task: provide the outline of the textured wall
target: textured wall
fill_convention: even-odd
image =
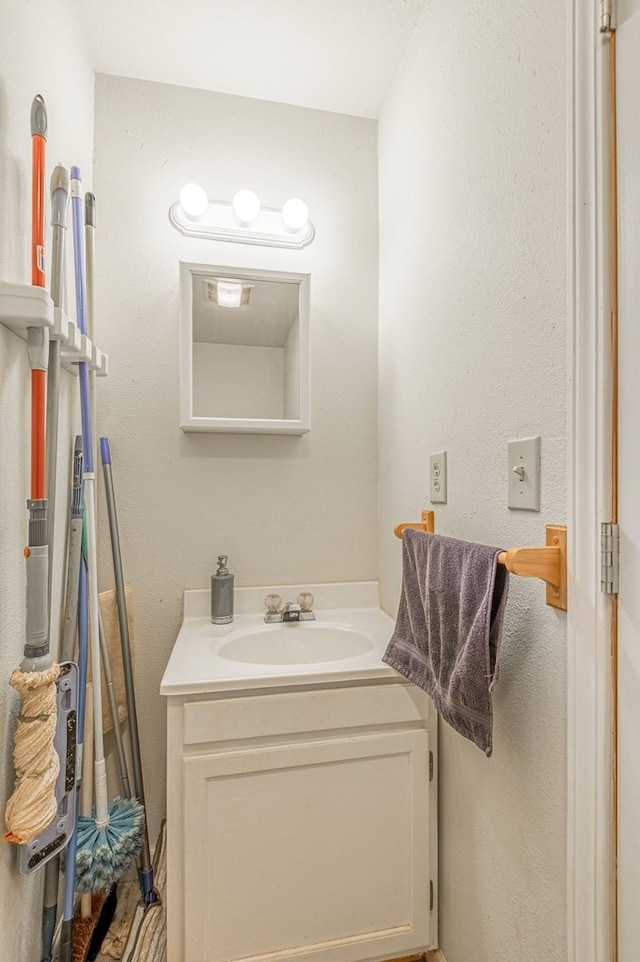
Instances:
[[[31,102],[36,92],[43,95],[48,109],[47,192],[50,174],[56,163],[80,165],[90,188],[93,132],[93,75],[70,2],[61,0],[35,5],[18,0],[4,0],[0,38],[0,280],[15,283],[30,283],[31,146],[29,119]],[[19,697],[6,685],[11,672],[20,663],[24,644],[25,568],[22,550],[27,538],[26,500],[29,494],[29,377],[25,342],[0,325],[0,586],[0,743],[3,747],[0,769],[0,813],[13,787],[12,743]],[[24,881],[15,872],[15,850],[9,845],[0,843],[0,960],[39,959],[42,873]],[[63,536],[68,500],[68,487],[62,480],[67,475],[70,434],[76,432],[77,380],[62,373],[60,425],[61,477],[58,487],[58,537],[52,554],[54,577],[53,650],[57,651],[58,602],[63,570]],[[73,294],[69,299],[73,311]]]
[[[218,553],[226,553],[239,585],[375,579],[377,311],[377,201],[376,125],[373,121],[188,89],[98,75],[96,85],[95,179],[97,200],[98,328],[111,362],[111,374],[99,387],[100,430],[111,438],[126,580],[134,590],[142,747],[153,832],[164,809],[165,707],[157,689],[180,623],[183,589],[208,586]],[[312,391],[312,432],[304,437],[181,434],[178,425],[178,261],[311,273],[310,339]],[[212,199],[229,199],[239,187],[251,185],[267,206],[280,206],[290,195],[304,196],[312,213],[317,239],[303,251],[276,250],[184,238],[169,224],[168,211],[183,182],[199,181]],[[107,547],[103,548],[103,584],[111,577]]]
[[[566,142],[564,9],[554,2],[429,2],[380,118],[380,372],[379,465],[380,571],[385,607],[395,610],[399,590],[400,544],[391,534],[395,522],[414,519],[427,504],[429,452],[448,450],[448,504],[436,507],[436,530],[460,538],[505,546],[544,543],[544,524],[565,522],[566,392],[565,335],[565,196]],[[451,962],[536,962],[541,958],[562,959],[565,952],[565,821],[566,815],[565,616],[545,606],[543,584],[512,577],[501,655],[501,676],[495,693],[494,755],[489,759],[443,724],[440,736],[440,935],[445,954]],[[541,513],[510,511],[506,504],[508,439],[541,435]]]

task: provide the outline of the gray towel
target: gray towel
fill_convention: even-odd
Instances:
[[[500,549],[430,534],[413,529],[403,531],[403,558],[402,589],[395,629],[382,660],[431,695],[438,713],[459,733],[472,741],[489,757],[492,752],[492,713],[491,692],[498,676],[498,656],[502,625],[508,590],[508,573],[506,567],[496,562]]]

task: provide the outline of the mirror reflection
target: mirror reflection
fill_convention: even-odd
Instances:
[[[181,425],[184,430],[217,430],[268,433],[305,433],[308,429],[308,359],[307,355],[308,299],[308,276],[304,275],[196,265],[182,265],[183,339],[183,407]]]

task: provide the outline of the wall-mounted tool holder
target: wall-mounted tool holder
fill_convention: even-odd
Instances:
[[[26,341],[28,327],[48,327],[50,338],[61,341],[61,362],[63,367],[73,373],[77,373],[77,363],[85,360],[98,376],[106,376],[108,372],[108,355],[101,351],[87,336],[82,334],[76,324],[59,309],[54,307],[51,297],[46,289],[37,286],[0,282],[0,323]]]

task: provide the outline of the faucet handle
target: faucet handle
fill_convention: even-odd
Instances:
[[[282,600],[281,596],[275,593],[266,594],[264,601],[265,609],[267,614],[275,614],[279,613],[282,607]]]
[[[305,591],[298,594],[297,600],[302,612],[311,612],[314,601],[314,597],[312,593],[307,591]]]

